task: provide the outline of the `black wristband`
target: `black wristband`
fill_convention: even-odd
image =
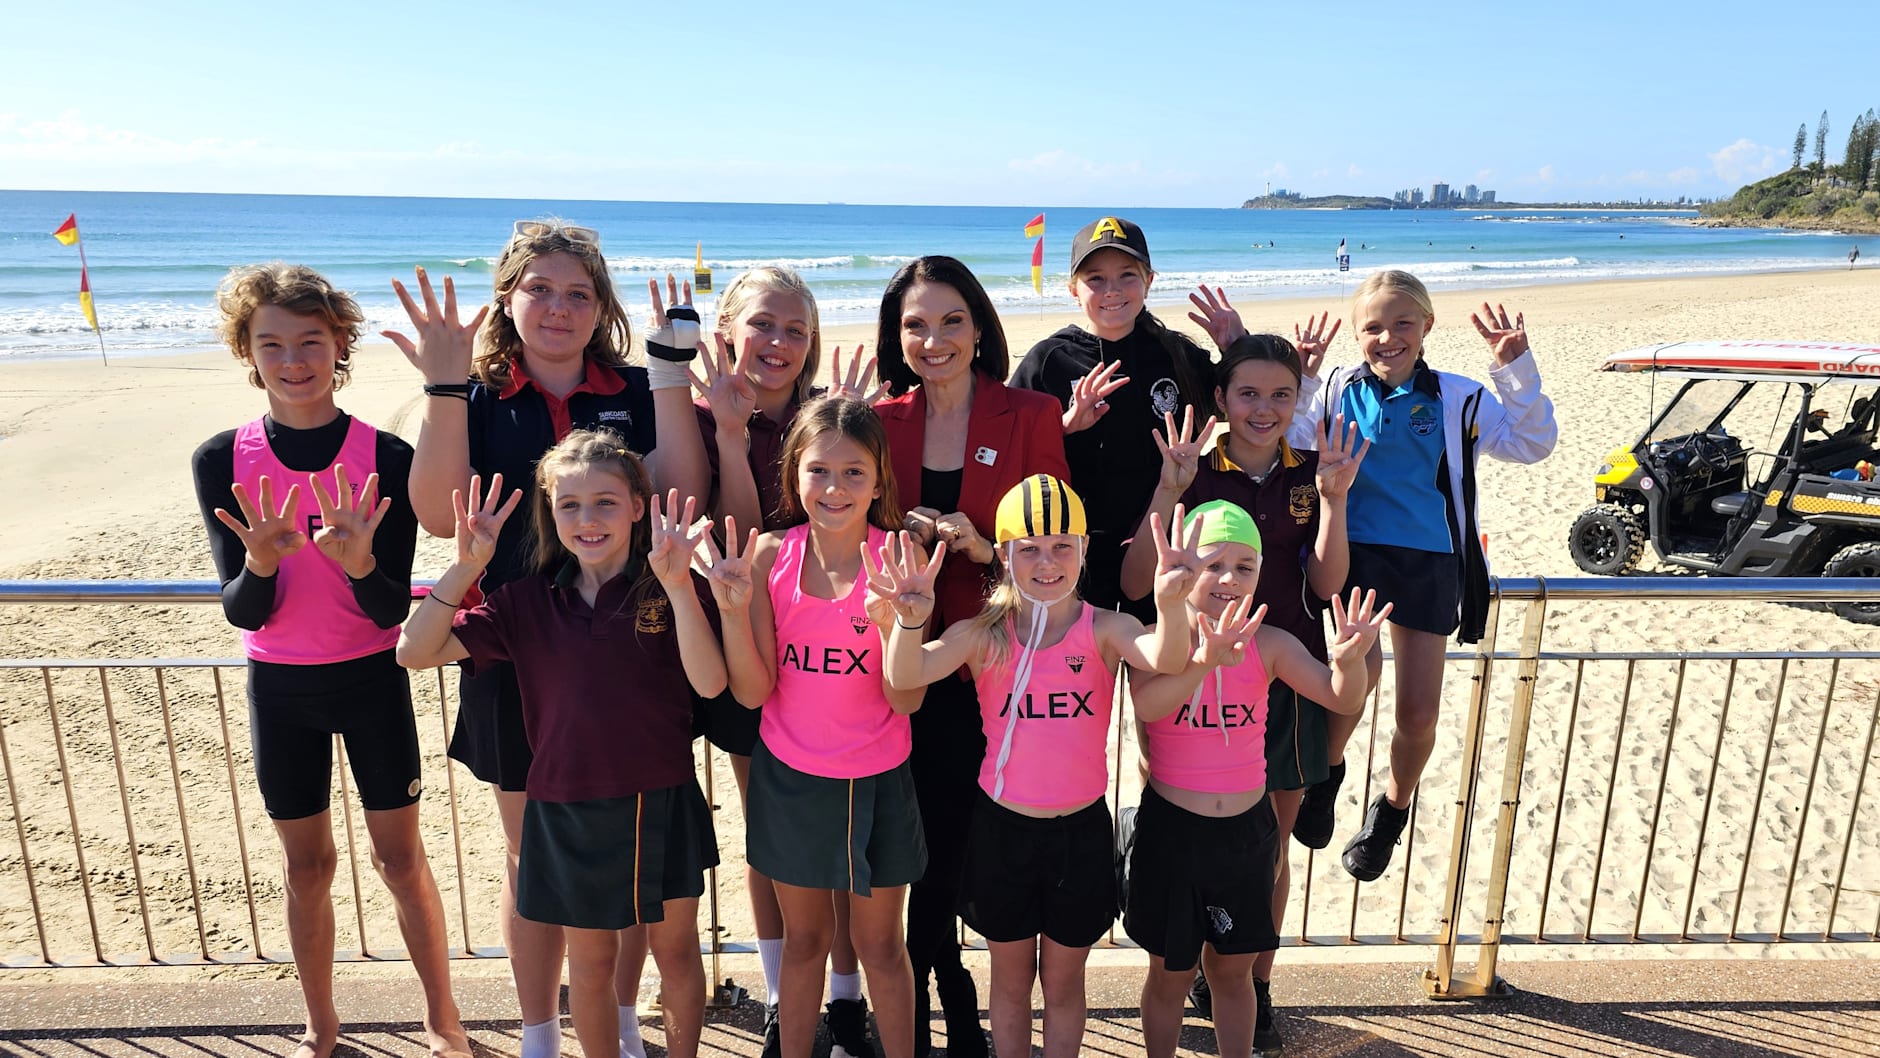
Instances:
[[[460,609],[462,605],[461,600],[454,604],[432,593],[427,592],[424,598],[445,605],[454,611]]]
[[[423,392],[428,396],[443,396],[456,397],[468,402],[472,386],[467,383],[424,383]]]

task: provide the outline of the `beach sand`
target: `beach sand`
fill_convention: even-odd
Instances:
[[[1742,664],[1585,662],[1579,694],[1571,659],[1540,667],[1507,930],[1549,933],[1676,933],[1688,912],[1693,932],[1773,933],[1778,921],[1819,933],[1839,869],[1838,928],[1870,930],[1880,909],[1880,841],[1869,814],[1850,820],[1877,690],[1873,663]],[[18,848],[28,843],[53,956],[105,953],[143,953],[148,912],[157,954],[198,949],[198,916],[209,950],[284,947],[277,848],[252,786],[239,667],[220,672],[233,756],[223,759],[224,718],[208,670],[172,670],[161,689],[147,669],[109,676],[118,747],[109,741],[97,670],[0,670],[12,784],[27,816],[19,838],[0,834],[0,959],[40,955]],[[205,437],[258,415],[266,403],[226,352],[94,361],[0,363],[0,578],[206,579],[213,575],[190,485],[188,456]],[[1526,314],[1536,358],[1560,423],[1560,447],[1537,467],[1484,461],[1480,486],[1491,561],[1502,576],[1578,576],[1564,541],[1604,453],[1636,438],[1647,419],[1652,380],[1593,371],[1605,354],[1652,342],[1711,337],[1880,341],[1880,272],[1821,272],[1499,289],[1488,296]],[[1816,609],[1752,603],[1646,604],[1617,600],[1552,605],[1546,629],[1550,651],[1870,649],[1873,632]],[[1446,713],[1412,842],[1383,881],[1356,894],[1330,854],[1312,859],[1312,935],[1432,934],[1438,929],[1469,680],[1463,663],[1450,667]],[[240,641],[214,606],[33,606],[0,606],[0,656],[110,659],[238,657]],[[435,676],[414,677],[427,764],[423,830],[441,881],[454,943],[500,944],[494,921],[501,842],[489,796],[461,769],[445,772]],[[338,395],[344,409],[415,439],[417,376],[393,347],[377,341],[360,349],[352,383]],[[742,886],[742,834],[735,790],[721,756],[712,783],[725,862],[719,908],[730,939],[753,936]],[[1435,366],[1484,378],[1488,356],[1467,318],[1482,294],[1440,293],[1428,354]],[[341,949],[358,948],[357,911],[370,948],[398,947],[382,888],[370,875],[359,830],[360,908],[344,863],[337,886]],[[1503,691],[1490,717],[1471,893],[1479,892],[1507,722]],[[1343,300],[1243,302],[1248,327],[1287,334],[1311,312],[1347,313]],[[1057,311],[1005,318],[1014,357],[1073,317]],[[1333,854],[1356,823],[1366,778],[1354,763]],[[68,809],[46,698],[49,685],[57,703],[74,798]],[[448,541],[421,540],[418,575],[435,577],[449,561]],[[823,348],[874,342],[871,327],[830,327]],[[124,770],[139,857],[131,860],[116,774]],[[237,841],[245,841],[259,907],[251,925]],[[1503,648],[1519,635],[1522,606],[1503,607]],[[1356,358],[1348,327],[1334,345],[1332,364]],[[77,896],[88,883],[100,912],[94,928]],[[1666,787],[1656,844],[1649,844],[1656,789]],[[1792,865],[1790,849],[1805,821],[1810,851]],[[1201,338],[1179,309],[1162,309],[1165,321]],[[746,984],[757,978],[754,959],[727,963]],[[77,815],[86,863],[79,871],[69,816]],[[1351,743],[1358,762],[1374,732],[1368,720]],[[176,820],[179,799],[189,806],[188,852]],[[1133,803],[1133,762],[1125,765],[1122,802]],[[1377,732],[1379,782],[1390,719]],[[460,973],[505,972],[495,963],[461,967]],[[1798,881],[1786,912],[1782,888],[1792,872]],[[147,909],[138,902],[134,871],[142,870]],[[1295,887],[1308,861],[1295,847]],[[444,794],[454,784],[459,821]],[[461,855],[465,889],[452,881]],[[1876,809],[1871,775],[1864,807]]]

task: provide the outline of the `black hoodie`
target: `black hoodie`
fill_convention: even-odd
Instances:
[[[1173,412],[1179,422],[1184,404],[1198,402],[1197,417],[1203,419],[1210,410],[1212,367],[1209,355],[1195,343],[1152,322],[1145,312],[1129,335],[1110,343],[1079,327],[1067,326],[1032,347],[1011,377],[1011,385],[1047,393],[1067,407],[1074,384],[1102,361],[1121,361],[1118,376],[1131,380],[1107,398],[1109,410],[1088,429],[1064,436],[1072,486],[1084,500],[1091,536],[1089,598],[1099,605],[1112,605],[1119,600],[1109,597],[1119,574],[1123,542],[1132,536],[1146,508],[1160,473],[1161,456],[1150,431],[1164,427],[1163,411]],[[1187,355],[1192,379],[1200,393],[1183,394],[1165,339]]]

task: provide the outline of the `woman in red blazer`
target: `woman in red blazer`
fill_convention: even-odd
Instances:
[[[1006,387],[1009,352],[998,316],[981,284],[962,263],[951,257],[929,255],[906,265],[890,280],[881,304],[877,350],[879,370],[892,396],[876,405],[887,433],[908,529],[926,546],[944,545],[951,551],[939,575],[930,635],[979,613],[996,573],[992,535],[999,498],[1026,475],[1068,476],[1059,403],[1047,394]],[[955,920],[967,828],[984,743],[973,685],[965,676],[932,684],[921,709],[914,714],[912,766],[929,853],[929,867],[909,896],[907,942],[916,977],[916,1054],[927,1054],[927,971],[932,969],[946,1016],[948,1055],[986,1055],[973,982],[960,963]]]

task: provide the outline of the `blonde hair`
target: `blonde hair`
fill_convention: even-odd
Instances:
[[[1433,319],[1435,315],[1430,295],[1425,285],[1413,275],[1405,271],[1390,269],[1372,273],[1359,284],[1353,295],[1352,309],[1354,321],[1358,314],[1358,308],[1368,297],[1381,292],[1400,293],[1409,297],[1427,317]]]
[[[804,401],[811,399],[820,362],[820,323],[817,302],[806,282],[794,270],[773,266],[761,266],[741,274],[718,297],[715,329],[719,334],[730,340],[732,329],[760,294],[781,293],[798,297],[806,309],[810,330],[808,350],[795,384],[797,400]]]
[[[536,465],[531,503],[534,520],[533,565],[535,572],[553,574],[571,557],[560,539],[554,519],[552,490],[554,479],[563,472],[602,470],[619,477],[643,504],[642,516],[632,525],[629,541],[629,561],[643,558],[651,551],[651,479],[640,457],[629,450],[624,439],[614,431],[603,428],[595,430],[574,430],[547,452]],[[644,572],[630,595],[637,598],[651,573]]]
[[[1013,647],[1012,629],[1017,615],[1029,605],[1013,581],[1006,559],[1008,543],[994,547],[997,579],[980,613],[970,620],[985,637],[986,647],[983,664],[986,669],[1001,669],[1009,663]],[[1079,564],[1074,583],[1081,581],[1088,550],[1087,542],[1080,550]],[[1074,586],[1071,597],[1081,599],[1081,593]]]
[[[815,439],[826,433],[834,432],[855,442],[864,449],[875,462],[880,495],[871,502],[867,512],[868,524],[892,533],[902,527],[903,513],[899,501],[886,431],[872,406],[858,399],[832,395],[818,398],[802,406],[785,436],[781,458],[782,514],[792,527],[808,519],[797,479],[803,453]]]
[[[581,262],[594,288],[598,311],[595,330],[584,350],[585,358],[607,365],[624,365],[631,338],[627,314],[615,291],[604,257],[595,243],[570,238],[559,219],[549,218],[542,221],[545,230],[533,236],[514,234],[501,252],[494,270],[492,307],[479,330],[472,374],[477,380],[497,389],[508,384],[513,364],[524,351],[523,341],[508,311],[507,300],[520,281],[527,266],[538,258],[563,253]]]
[[[354,299],[310,267],[278,262],[241,266],[231,269],[219,285],[216,297],[221,319],[217,332],[235,358],[248,365],[250,385],[266,388],[254,360],[249,327],[258,308],[276,306],[296,315],[318,317],[329,327],[339,347],[334,370],[333,389],[337,390],[347,382],[351,368],[351,350],[362,335],[365,316]]]

